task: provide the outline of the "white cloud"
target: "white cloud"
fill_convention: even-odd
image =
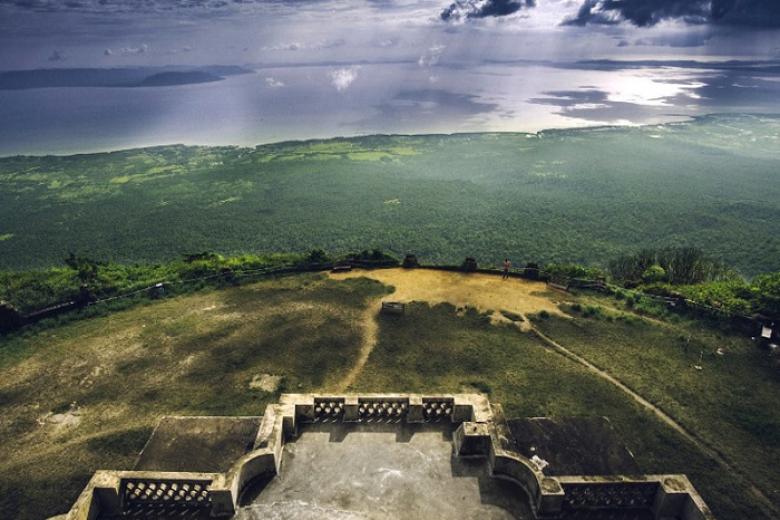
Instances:
[[[359,67],[349,67],[347,68],[336,69],[330,72],[331,82],[334,87],[340,92],[345,90],[357,79]]]
[[[280,88],[285,86],[285,83],[272,77],[266,77],[265,80],[266,85],[270,88]]]
[[[175,48],[168,51],[166,54],[173,55],[184,53],[189,53],[193,51],[194,51],[194,47],[189,45],[185,45],[185,46],[179,48]]]
[[[265,46],[260,49],[263,51],[296,51],[304,48],[304,44],[297,42],[289,42],[285,43],[282,43],[270,46]]]
[[[437,44],[430,47],[426,52],[422,54],[418,60],[418,65],[421,67],[428,67],[435,66],[439,61],[444,50],[445,50],[446,46]]]
[[[376,46],[382,48],[388,48],[397,46],[399,42],[399,40],[395,38],[387,38],[376,42]]]
[[[261,50],[266,51],[289,51],[312,50],[316,50],[331,49],[343,46],[347,43],[344,39],[340,38],[332,40],[325,40],[313,42],[288,42],[262,47]]]
[[[115,50],[108,48],[105,49],[104,54],[106,56],[120,55],[121,56],[139,55],[146,54],[149,50],[149,45],[144,43],[137,47],[126,47]]]

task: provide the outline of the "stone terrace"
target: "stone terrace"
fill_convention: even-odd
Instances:
[[[280,403],[268,406],[263,417],[164,417],[151,437],[134,471],[97,471],[69,513],[57,520],[90,520],[98,518],[147,518],[326,519],[341,520],[364,519],[426,518],[645,520],[714,520],[712,514],[684,475],[640,475],[632,457],[617,439],[607,421],[601,418],[504,419],[501,407],[476,394],[426,396],[405,394],[335,395],[283,394]]]

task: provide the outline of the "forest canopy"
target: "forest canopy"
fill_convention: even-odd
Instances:
[[[232,256],[256,252],[299,253],[319,248],[338,256],[365,249],[380,249],[401,258],[412,252],[423,262],[457,264],[470,255],[482,265],[497,265],[508,256],[516,266],[531,262],[606,267],[612,259],[644,249],[692,246],[748,277],[780,269],[780,181],[780,151],[774,139],[780,132],[780,118],[768,116],[709,116],[686,123],[654,126],[548,131],[537,134],[471,134],[411,136],[375,136],[270,144],[254,148],[165,146],[86,155],[0,158],[0,269],[25,270],[58,266],[70,250],[110,263],[163,262],[192,251],[214,250]],[[631,277],[683,283],[692,273],[684,273],[659,257]],[[709,278],[714,265],[696,267],[696,280]]]

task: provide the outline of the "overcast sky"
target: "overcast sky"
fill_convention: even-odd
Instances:
[[[0,91],[0,154],[84,151],[173,142],[200,144],[251,144],[276,140],[374,133],[413,133],[475,131],[535,131],[546,128],[614,124],[649,124],[715,112],[780,114],[780,0],[225,0],[0,0],[0,70],[95,67],[241,65],[254,73],[204,85],[137,89],[68,88]]]
[[[461,0],[352,0],[4,0],[0,0],[0,70],[57,67],[195,64],[344,63],[407,60],[429,65],[524,59],[572,60],[594,58],[740,58],[768,59],[780,57],[780,0]]]

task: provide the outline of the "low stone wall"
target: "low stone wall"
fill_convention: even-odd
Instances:
[[[96,473],[65,520],[91,520],[105,516],[134,514],[138,512],[204,510],[214,517],[230,517],[236,512],[240,496],[248,484],[258,477],[278,474],[281,468],[284,444],[306,424],[355,423],[447,423],[456,427],[453,439],[453,449],[456,456],[484,458],[493,477],[511,480],[528,495],[535,514],[540,518],[560,518],[568,512],[621,511],[641,510],[652,513],[655,518],[675,517],[684,520],[714,520],[712,515],[685,475],[603,476],[546,476],[542,468],[511,448],[509,429],[500,406],[490,403],[486,397],[478,394],[421,395],[417,394],[352,394],[344,395],[284,394],[279,403],[267,406],[251,452],[239,458],[225,474],[101,471]]]
[[[221,478],[220,474],[176,472],[113,471],[102,470],[95,473],[69,513],[59,518],[66,520],[92,520],[103,517],[127,515],[145,517],[182,515],[195,511],[211,511],[213,498],[209,489],[212,483]]]

